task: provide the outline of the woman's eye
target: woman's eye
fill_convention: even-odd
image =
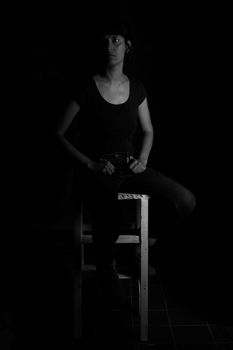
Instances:
[[[119,44],[120,43],[120,39],[118,38],[114,38],[113,42],[116,44]]]

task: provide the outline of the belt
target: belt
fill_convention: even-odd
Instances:
[[[113,152],[115,153],[103,154],[100,159],[104,159],[112,163],[113,164],[115,168],[114,172],[114,176],[119,177],[128,177],[134,175],[129,167],[130,157],[130,153],[126,152]]]

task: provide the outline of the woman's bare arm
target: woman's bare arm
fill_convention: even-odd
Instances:
[[[153,143],[154,132],[149,110],[148,105],[147,99],[145,98],[138,108],[138,114],[143,133],[142,145],[141,150],[139,156],[139,160],[146,166],[149,156]]]
[[[80,110],[80,106],[76,101],[72,100],[66,109],[56,129],[56,134],[60,142],[66,151],[82,164],[86,166],[90,169],[96,172],[100,172],[107,173],[111,175],[114,171],[114,166],[110,162],[101,160],[98,163],[92,160],[80,151],[74,146],[69,142],[65,136],[65,133],[68,128],[77,114]]]
[[[56,129],[56,134],[58,138],[65,150],[81,163],[87,166],[87,167],[91,167],[91,163],[92,163],[91,159],[89,158],[81,152],[67,140],[65,136],[64,136],[66,131],[72,122],[73,120],[80,110],[80,106],[79,105],[76,101],[72,100],[67,107]]]
[[[153,127],[150,116],[147,99],[145,98],[143,102],[139,105],[138,109],[138,113],[139,119],[142,129],[143,134],[142,137],[142,142],[141,149],[139,155],[138,160],[133,161],[130,166],[131,170],[135,173],[139,173],[145,170],[153,143],[153,139],[154,135]]]

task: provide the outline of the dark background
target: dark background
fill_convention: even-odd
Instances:
[[[72,167],[54,141],[52,131],[70,97],[71,89],[88,73],[98,52],[94,51],[93,38],[98,24],[112,11],[118,11],[121,6],[128,13],[134,36],[134,53],[130,68],[136,77],[141,79],[147,89],[148,101],[155,130],[155,140],[150,160],[151,165],[185,185],[196,194],[197,207],[189,229],[181,235],[175,248],[177,257],[182,252],[183,264],[187,258],[193,275],[199,284],[204,282],[210,290],[217,279],[225,281],[231,272],[230,265],[232,261],[231,240],[230,178],[229,174],[230,156],[229,137],[229,114],[227,107],[229,92],[227,84],[228,70],[227,66],[229,42],[227,36],[228,28],[227,9],[222,12],[217,8],[207,8],[192,5],[168,7],[143,3],[130,5],[125,3],[112,4],[108,2],[106,6],[102,3],[94,6],[90,2],[86,6],[74,5],[57,5],[51,8],[40,5],[21,7],[15,23],[14,35],[17,40],[14,56],[19,75],[15,84],[12,83],[13,96],[12,101],[16,101],[17,111],[9,121],[10,128],[14,122],[14,138],[11,146],[13,157],[10,162],[9,186],[7,186],[8,228],[9,236],[16,232],[18,237],[23,237],[32,227],[41,226],[48,227],[62,217],[74,205],[69,199],[72,180]],[[16,221],[12,218],[17,217],[17,231],[12,229]]]

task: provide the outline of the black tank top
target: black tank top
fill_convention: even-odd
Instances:
[[[73,141],[80,151],[81,151],[92,159],[98,159],[105,153],[124,152],[133,153],[134,149],[133,144],[133,138],[137,128],[138,116],[138,106],[143,102],[146,97],[146,92],[142,83],[136,79],[129,79],[129,96],[126,102],[119,104],[113,104],[106,101],[100,93],[93,78],[91,76],[87,81],[81,95],[76,91],[73,98],[80,104],[80,110],[71,127],[78,130],[78,136],[75,132]]]

